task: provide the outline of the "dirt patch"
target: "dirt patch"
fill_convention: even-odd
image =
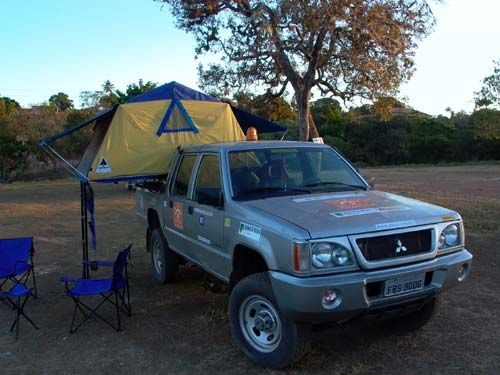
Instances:
[[[71,301],[63,295],[63,286],[57,281],[61,275],[78,276],[81,270],[79,203],[79,185],[72,180],[50,182],[22,183],[0,186],[0,237],[34,235],[35,241],[40,298],[28,303],[26,310],[40,327],[40,331],[35,331],[28,325],[22,324],[18,342],[8,331],[13,313],[0,304],[0,357],[2,374],[107,374],[111,373],[186,374],[224,373],[274,374],[279,372],[262,369],[248,362],[231,340],[226,314],[227,294],[213,292],[206,288],[203,271],[185,267],[177,285],[156,286],[150,276],[148,255],[145,251],[144,230],[135,218],[135,196],[121,185],[96,185],[96,213],[99,245],[97,254],[100,259],[113,259],[117,252],[131,242],[133,246],[132,290],[133,316],[124,320],[124,331],[117,333],[100,323],[92,322],[73,335],[68,333],[72,310]],[[345,328],[336,328],[315,334],[311,354],[286,372],[292,374],[497,374],[500,370],[500,320],[496,315],[500,308],[497,292],[500,281],[500,258],[496,244],[500,243],[500,166],[479,166],[420,168],[385,168],[364,170],[365,176],[374,176],[378,189],[406,195],[455,209],[463,215],[467,229],[467,246],[475,256],[470,280],[460,287],[445,294],[437,318],[420,332],[399,337],[384,331],[379,325],[363,323]]]

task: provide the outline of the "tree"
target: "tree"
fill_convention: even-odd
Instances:
[[[177,21],[177,26],[195,35],[197,44],[196,54],[210,52],[221,55],[221,62],[206,66],[200,65],[200,82],[203,88],[216,87],[224,93],[232,89],[245,89],[249,86],[265,85],[271,94],[282,96],[290,85],[293,89],[299,118],[301,140],[309,139],[310,134],[318,136],[310,113],[310,102],[312,91],[315,87],[324,96],[331,95],[345,102],[356,97],[373,100],[380,96],[393,96],[401,82],[409,78],[413,70],[413,57],[417,41],[428,34],[434,23],[434,18],[426,0],[339,0],[335,1],[315,0],[278,0],[268,1],[246,0],[158,0],[169,5]]]
[[[49,99],[49,103],[50,105],[55,107],[57,112],[58,111],[63,111],[74,108],[73,107],[73,102],[69,97],[68,95],[62,92],[52,95]]]
[[[474,98],[476,107],[479,108],[483,107],[487,107],[491,105],[500,106],[500,60],[498,60],[493,62],[494,66],[493,73],[483,79],[483,85],[480,91],[476,92]]]
[[[25,142],[31,153],[33,153],[39,160],[43,160],[47,162],[51,162],[55,170],[57,164],[55,159],[51,157],[36,146],[39,141],[60,132],[64,129],[64,125],[68,116],[71,111],[55,111],[53,105],[40,104],[28,109],[24,109],[17,112],[15,121],[13,124],[14,130],[17,138]]]
[[[21,108],[18,102],[15,100],[8,97],[0,97],[0,114],[8,114],[13,112],[16,111]]]
[[[113,84],[108,80],[107,80],[103,83],[102,87],[102,91],[99,100],[99,105],[104,109],[110,108],[114,105],[119,103],[120,101],[118,97],[114,91],[114,84]]]
[[[13,124],[14,124],[17,113],[20,109],[19,103],[12,99],[7,97],[0,97],[0,182],[7,180],[10,173],[13,170],[23,166],[26,160],[26,148],[22,138],[18,137],[16,138],[16,133]]]
[[[99,109],[100,104],[100,100],[102,96],[102,91],[82,91],[80,94],[80,100],[82,108],[91,109],[89,108]]]
[[[132,98],[138,95],[146,92],[158,86],[157,84],[151,81],[144,82],[142,79],[139,79],[138,84],[134,83],[127,85],[125,92],[119,91],[121,90],[116,90],[116,94],[119,101],[119,103],[123,103]]]
[[[343,125],[345,122],[345,118],[340,103],[336,100],[332,98],[321,98],[311,103],[311,109],[313,120],[318,129],[322,134],[324,133],[333,137],[342,138],[344,137],[343,130]]]
[[[141,79],[136,83],[129,84],[124,92],[118,90],[114,91],[114,86],[108,79],[103,83],[101,91],[82,91],[80,94],[80,99],[83,108],[89,109],[92,108],[96,110],[103,110],[111,108],[113,105],[123,103],[135,96],[148,91],[156,87],[156,83],[149,81],[145,82]]]
[[[107,80],[103,83],[102,87],[102,91],[106,94],[114,93],[113,92],[114,88],[114,84],[111,83],[111,81]]]

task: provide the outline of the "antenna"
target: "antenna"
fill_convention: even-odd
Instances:
[[[280,141],[283,141],[288,132],[288,129],[286,129],[286,130],[280,139]]]

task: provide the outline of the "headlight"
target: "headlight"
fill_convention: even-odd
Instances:
[[[325,268],[339,266],[344,266],[351,265],[353,261],[352,255],[350,251],[344,247],[338,244],[334,243],[316,243],[312,245],[312,264],[317,268]]]
[[[339,266],[343,266],[349,263],[350,259],[350,255],[348,250],[342,247],[335,247],[332,253],[332,258],[335,264]]]
[[[460,244],[461,238],[460,233],[459,224],[450,224],[442,231],[439,237],[439,245],[440,250],[442,248],[458,246]]]
[[[312,262],[315,267],[320,268],[330,267],[333,266],[332,261],[332,251],[333,249],[331,245],[327,243],[319,243],[314,245],[313,244],[312,253]]]

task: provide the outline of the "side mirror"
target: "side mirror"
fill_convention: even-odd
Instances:
[[[369,177],[371,178],[367,179],[368,184],[369,184],[372,189],[375,189],[375,177]]]
[[[367,175],[362,174],[361,175],[366,182],[367,182],[369,186],[373,189],[375,188],[375,177],[365,176]]]

